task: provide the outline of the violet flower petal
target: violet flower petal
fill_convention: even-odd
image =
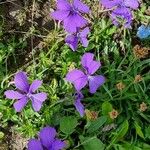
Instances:
[[[96,92],[99,87],[103,84],[104,84],[105,80],[104,76],[100,75],[96,75],[98,76],[90,76],[89,81],[89,86],[90,90],[89,88],[90,93],[92,93],[92,94]]]
[[[82,56],[81,61],[82,65],[89,75],[91,75],[95,73],[101,66],[101,63],[98,61],[93,61],[94,55],[91,53],[86,53]]]
[[[43,92],[35,94],[32,94],[30,98],[32,101],[32,106],[34,110],[35,111],[39,111],[41,109],[42,105],[42,103],[46,100],[47,96],[47,94]]]
[[[84,30],[83,29],[81,33],[80,31],[80,41],[84,47],[87,47],[89,43],[87,39],[87,36],[90,32],[89,28],[87,26]]]
[[[119,15],[125,18],[126,16],[130,16],[131,12],[132,11],[128,8],[124,7],[118,7],[117,9],[113,10],[113,13],[119,16]]]
[[[58,139],[54,139],[56,140],[52,143],[52,148],[48,150],[61,150],[66,147],[66,143],[65,142]]]
[[[78,93],[78,90],[75,94],[75,99],[83,99],[84,97],[82,93],[82,92],[79,91]]]
[[[50,14],[52,17],[54,19],[62,21],[63,20],[67,17],[68,17],[68,16],[70,12],[71,11],[66,10],[68,11],[64,10],[58,10],[56,11],[55,11]]]
[[[105,8],[110,9],[123,3],[123,0],[112,0],[114,1],[110,0],[101,0],[100,2]]]
[[[35,112],[41,111],[40,110],[42,106],[42,102],[41,101],[37,101],[37,100],[33,98],[32,101],[32,106]]]
[[[76,51],[78,46],[78,37],[74,35],[68,35],[65,40],[65,41],[73,51]]]
[[[44,150],[42,146],[40,141],[36,139],[30,139],[28,145],[28,150]]]
[[[66,31],[70,33],[74,33],[77,32],[77,28],[81,28],[85,26],[87,24],[87,20],[82,17],[82,16],[75,12],[74,13],[70,15],[65,19],[64,20],[64,27]]]
[[[93,61],[89,64],[91,65],[86,67],[88,67],[88,74],[92,75],[93,74],[100,68],[101,64],[101,63],[97,61]]]
[[[72,7],[71,7],[70,3],[66,0],[57,0],[57,9],[62,10],[71,10]]]
[[[116,26],[119,26],[119,21],[117,19],[117,15],[114,13],[113,12],[110,16],[111,19],[113,24]]]
[[[71,71],[66,75],[66,80],[72,83],[72,85],[73,83],[75,88],[78,92],[79,91],[84,87],[86,86],[88,80],[86,75],[81,71],[79,70],[75,69]]]
[[[47,94],[44,92],[40,92],[42,93],[33,94],[31,95],[31,99],[34,99],[38,101],[43,102],[47,99]]]
[[[139,3],[138,0],[124,0],[125,6],[128,7],[132,8],[133,9],[137,9],[139,7]]]
[[[73,3],[73,5],[75,8],[76,9],[82,13],[89,13],[90,10],[88,6],[80,1],[81,0],[74,0]]]
[[[29,89],[29,86],[27,78],[26,73],[21,71],[22,72],[19,72],[16,74],[14,79],[15,85],[18,89],[27,93]]]
[[[89,68],[90,63],[93,61],[94,55],[95,54],[90,53],[86,53],[82,56],[81,61],[81,63],[84,68],[86,69],[87,65]]]
[[[5,94],[6,98],[11,99],[22,99],[20,98],[24,97],[24,95],[16,91],[12,90],[7,90],[6,92],[5,90],[4,96]]]
[[[27,97],[24,96],[24,97],[14,103],[13,105],[16,111],[17,112],[21,112],[22,110],[26,105],[28,101]]]
[[[123,19],[125,21],[124,26],[124,27],[129,28],[131,27],[132,18],[132,14],[129,8],[123,7],[119,7],[121,8],[118,8],[113,11],[112,12],[111,17],[113,21],[113,22],[115,25],[119,25],[120,23],[121,22],[117,19],[119,18]]]
[[[51,147],[53,142],[56,135],[56,131],[55,128],[54,128],[47,126],[48,127],[44,127],[43,130],[42,128],[39,134],[39,137],[43,146],[44,146],[49,150]]]
[[[80,100],[79,98],[75,100],[74,104],[76,109],[79,113],[81,117],[83,117],[85,113],[84,107],[82,103],[81,102],[81,98]]]
[[[80,33],[80,36],[83,37],[87,37],[87,36],[90,32],[90,31],[89,27],[84,28]]]
[[[41,86],[42,82],[43,81],[38,80],[34,80],[30,86],[29,91],[29,93],[33,93]]]

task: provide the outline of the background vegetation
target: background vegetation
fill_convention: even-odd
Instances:
[[[81,150],[130,150],[149,150],[150,130],[150,74],[149,40],[140,41],[136,36],[137,29],[140,25],[149,23],[150,16],[149,1],[143,1],[138,11],[135,11],[133,24],[131,29],[118,28],[113,25],[108,16],[108,13],[103,11],[97,0],[84,0],[92,9],[91,13],[87,16],[90,22],[90,26],[91,32],[89,36],[89,45],[86,49],[79,45],[78,52],[72,52],[70,48],[64,44],[65,33],[62,29],[60,24],[53,21],[49,15],[55,7],[55,0],[37,0],[17,1],[0,1],[0,92],[0,145],[6,149],[14,149],[15,140],[19,136],[23,142],[19,149],[23,149],[28,139],[35,136],[40,129],[46,125],[54,126],[56,127],[60,137],[68,142],[68,149]],[[73,106],[74,101],[73,96],[74,90],[72,86],[65,81],[64,78],[69,69],[80,66],[80,58],[86,52],[90,52],[94,53],[96,58],[102,62],[102,68],[98,74],[104,74],[106,78],[106,83],[93,95],[89,94],[87,90],[83,90],[85,97],[83,102],[86,107],[86,114],[82,119]],[[11,88],[14,74],[19,70],[23,70],[27,72],[30,80],[39,79],[43,80],[42,90],[48,93],[48,98],[39,113],[33,111],[30,104],[20,113],[16,113],[12,106],[13,101],[5,99],[3,92]],[[9,147],[4,143],[8,143]]]

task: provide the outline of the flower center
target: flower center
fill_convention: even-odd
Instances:
[[[29,93],[28,92],[26,96],[30,99],[32,96],[33,95]]]
[[[94,78],[92,76],[88,75],[88,80],[92,80]]]

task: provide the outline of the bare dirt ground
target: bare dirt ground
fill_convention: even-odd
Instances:
[[[26,149],[26,144],[27,146],[28,139],[26,138],[22,135],[17,132],[15,132],[13,128],[11,128],[4,131],[3,129],[4,133],[4,137],[1,141],[0,139],[0,150],[22,150]]]
[[[12,63],[14,62],[13,58],[9,58],[8,61],[8,67],[11,71],[12,67],[11,67],[13,64],[13,67],[17,64],[16,68],[25,64],[26,64],[30,56],[33,49],[36,49],[36,51],[38,51],[37,49],[43,48],[41,43],[43,40],[49,33],[54,27],[54,23],[52,19],[50,17],[50,13],[54,7],[54,0],[0,0],[0,16],[2,16],[3,20],[3,27],[2,25],[3,32],[3,41],[9,43],[11,39],[15,38],[15,40],[19,40],[16,42],[25,43],[26,47],[25,48],[20,46],[16,47],[15,52],[16,62],[17,60],[16,64]]]

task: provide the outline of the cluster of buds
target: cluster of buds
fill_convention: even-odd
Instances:
[[[145,112],[146,111],[148,107],[147,107],[146,103],[142,102],[140,105],[139,111],[140,109],[141,112]]]
[[[138,46],[140,45],[136,45],[133,49],[133,52],[136,58],[140,58],[138,59],[144,58],[148,55],[149,49],[149,48]]]
[[[88,121],[89,120],[96,120],[98,117],[98,113],[94,111],[91,111],[87,109],[86,108],[85,113]]]
[[[109,111],[109,117],[114,120],[115,119],[117,118],[119,114],[117,110],[113,109],[110,113]]]
[[[119,82],[116,86],[116,88],[120,91],[122,91],[125,87],[125,85],[121,82]]]
[[[136,75],[134,81],[134,83],[137,83],[142,81],[143,79],[141,75]]]

